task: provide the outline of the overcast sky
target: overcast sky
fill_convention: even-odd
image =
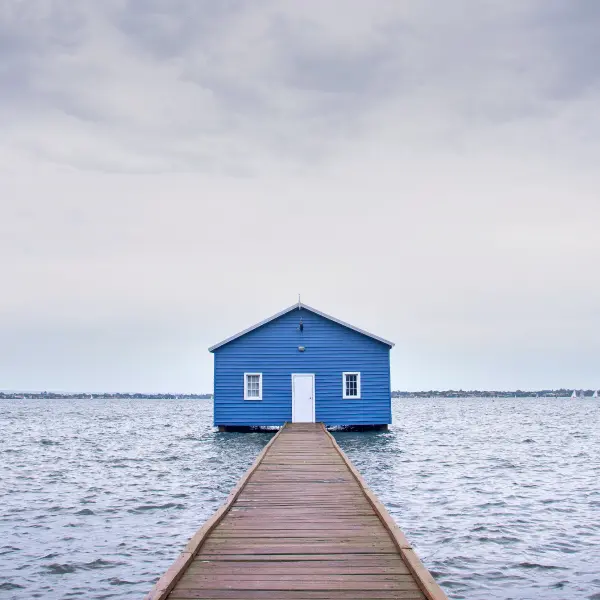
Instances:
[[[212,358],[206,347],[296,302],[299,291],[307,304],[393,341],[392,382],[394,389],[600,387],[600,3],[596,0],[271,0],[3,0],[0,4],[0,389],[212,392]]]

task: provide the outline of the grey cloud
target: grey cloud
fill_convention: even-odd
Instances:
[[[226,30],[229,20],[247,7],[249,3],[238,0],[224,0],[220,2],[214,2],[210,0],[154,0],[150,1],[140,0],[129,0],[112,10],[111,20],[136,46],[159,60],[167,60],[179,57],[199,47],[206,48]]]
[[[24,95],[20,99],[27,99],[26,93],[35,93],[34,83],[36,75],[43,69],[44,64],[61,56],[74,54],[84,41],[84,30],[85,22],[84,15],[72,7],[71,3],[57,2],[50,3],[34,0],[30,2],[6,2],[0,12],[0,85],[3,92],[0,99],[5,101],[11,92],[19,92]]]
[[[550,51],[555,75],[548,88],[548,92],[552,97],[562,100],[580,95],[590,90],[598,90],[600,83],[600,37],[598,33],[600,26],[600,5],[592,0],[584,0],[580,2],[562,2],[558,0],[551,0],[536,16],[538,21],[530,23],[535,32],[541,35]]]
[[[76,120],[102,125],[107,144],[114,144],[116,155],[131,154],[130,168],[145,161],[149,170],[223,169],[227,172],[248,172],[247,155],[261,153],[267,161],[283,156],[302,163],[328,159],[338,145],[363,134],[364,120],[393,103],[400,107],[407,101],[450,109],[463,120],[485,125],[548,114],[551,99],[577,96],[592,88],[596,80],[598,10],[590,3],[577,3],[579,8],[565,8],[565,4],[529,2],[518,8],[488,3],[458,2],[451,7],[437,3],[383,4],[385,11],[361,2],[333,3],[315,4],[228,2],[110,0],[102,3],[80,2],[75,9],[71,2],[33,0],[27,3],[9,2],[0,19],[0,42],[3,55],[1,117],[7,122],[14,111],[28,110],[48,123],[59,118],[49,109],[72,116]],[[57,154],[54,159],[93,169],[91,151],[73,153],[88,159],[69,159],[70,152]],[[68,125],[80,144],[95,136],[95,127]],[[98,159],[98,169],[110,169],[110,160]],[[354,12],[353,20],[344,26],[344,12]],[[39,148],[42,156],[51,157],[52,148]]]

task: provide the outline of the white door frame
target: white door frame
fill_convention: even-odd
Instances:
[[[315,408],[316,404],[315,389],[315,373],[292,373],[291,377],[292,399],[292,422],[296,422],[295,395],[294,377],[298,376],[302,376],[306,377],[310,376],[312,379],[312,422],[315,423]]]

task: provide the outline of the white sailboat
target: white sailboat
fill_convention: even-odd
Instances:
[[[600,397],[598,395],[598,390],[597,390],[592,394],[594,395],[591,397],[596,398]]]
[[[571,399],[575,399],[577,398],[577,394],[575,390],[572,392]]]

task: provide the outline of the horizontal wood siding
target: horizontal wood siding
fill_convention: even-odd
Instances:
[[[389,347],[385,344],[340,325],[307,310],[303,309],[291,312],[215,350],[214,420],[216,425],[281,425],[292,419],[291,373],[314,373],[316,389],[316,420],[329,425],[385,424],[391,422],[391,400],[389,358]],[[263,399],[259,401],[244,401],[244,372],[259,372],[263,374]],[[361,399],[343,399],[342,374],[345,370],[361,372]],[[298,328],[301,317],[304,325],[303,333]],[[305,347],[304,353],[297,350],[300,345]]]

